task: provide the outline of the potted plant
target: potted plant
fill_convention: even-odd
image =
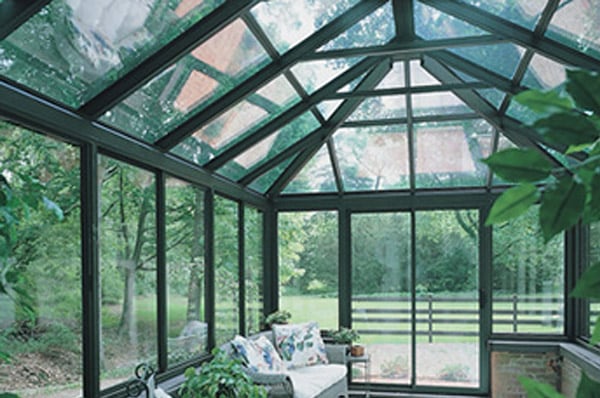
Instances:
[[[364,346],[354,343],[360,340],[360,336],[357,331],[346,327],[343,327],[338,330],[332,333],[331,337],[335,343],[340,344],[346,344],[350,346],[350,352],[352,356],[360,356],[364,355]]]
[[[234,398],[238,397],[257,398],[267,398],[267,392],[264,387],[254,384],[249,375],[244,372],[243,366],[239,360],[232,357],[216,347],[213,351],[213,359],[201,366],[199,371],[192,367],[188,368],[184,373],[185,379],[178,392],[180,398],[196,398],[200,397],[213,398]]]
[[[276,310],[268,315],[265,320],[265,325],[269,328],[274,324],[287,324],[290,318],[291,318],[291,314],[289,311],[285,310]]]

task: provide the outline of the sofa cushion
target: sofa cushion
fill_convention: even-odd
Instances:
[[[345,365],[337,364],[328,364],[326,365],[320,364],[317,365],[293,369],[288,371],[288,375],[291,378],[294,389],[294,398],[314,398],[328,388],[346,377],[347,369]]]
[[[242,336],[236,335],[231,343],[236,352],[241,358],[248,368],[256,372],[269,373],[280,373],[285,370],[285,366],[270,341],[264,337],[262,337],[255,341],[249,340]]]
[[[318,364],[327,364],[328,362],[324,343],[321,337],[319,328],[317,322],[306,322],[308,323],[285,325],[273,325],[273,332],[276,347],[288,369],[291,369]]]

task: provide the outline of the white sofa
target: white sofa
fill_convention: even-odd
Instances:
[[[244,369],[256,383],[263,385],[269,390],[269,397],[276,398],[330,398],[347,397],[347,376],[346,347],[341,345],[324,344],[329,364],[319,364],[291,369],[287,369],[281,373],[259,373],[248,368]],[[273,331],[265,331],[248,337],[254,341],[263,336],[267,337],[275,345]],[[229,342],[221,346],[221,349],[231,354],[236,355],[232,346]]]

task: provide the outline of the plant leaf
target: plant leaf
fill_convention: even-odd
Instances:
[[[15,394],[11,393],[0,393],[0,398],[19,398],[19,396]]]
[[[496,199],[492,207],[486,220],[486,225],[494,224],[506,221],[517,217],[527,211],[539,198],[539,193],[535,185],[527,183],[509,189]]]
[[[600,316],[598,317],[597,317],[590,341],[590,344],[595,345],[600,342]]]
[[[584,210],[586,195],[585,187],[569,176],[561,178],[557,184],[548,186],[542,197],[539,216],[541,228],[546,243],[555,235],[572,226],[578,221]]]
[[[534,380],[532,379],[521,376],[517,378],[521,384],[527,392],[527,398],[564,398],[563,395],[556,391],[554,387],[548,384]]]
[[[600,299],[600,262],[586,269],[577,282],[575,288],[572,290],[571,295],[573,297],[584,298],[593,298]]]
[[[600,383],[596,381],[591,379],[585,372],[582,372],[581,378],[576,394],[576,398],[600,398]]]
[[[567,70],[567,80],[566,89],[575,101],[578,106],[584,109],[600,114],[600,76],[583,70]]]
[[[591,223],[600,220],[600,173],[593,173],[589,180],[590,181],[584,180],[589,188],[588,196],[585,209],[584,216],[584,223]],[[585,170],[581,170],[577,173],[580,177],[582,172],[585,173]]]
[[[600,133],[592,122],[588,120],[585,115],[572,113],[558,113],[539,120],[534,123],[534,127],[541,133],[548,142],[569,146],[574,145],[590,144],[596,141],[600,137]]]
[[[530,149],[510,148],[495,153],[482,161],[489,166],[491,170],[506,181],[515,182],[535,182],[547,178],[550,174],[552,169],[552,165],[549,160],[536,150]]]
[[[549,91],[533,90],[527,90],[513,97],[514,100],[535,112],[541,114],[549,114],[572,109],[574,105],[570,98],[560,96],[558,92],[553,90]]]

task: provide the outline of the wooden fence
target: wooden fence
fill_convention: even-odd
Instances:
[[[479,304],[477,298],[466,298],[435,296],[430,294],[416,298],[416,335],[427,336],[429,342],[433,342],[434,336],[478,336],[479,312]],[[508,329],[514,333],[523,332],[528,333],[527,329],[536,328],[547,329],[549,333],[561,327],[564,320],[561,297],[521,297],[515,295],[507,297],[494,298],[493,315],[493,326],[510,325]],[[411,335],[412,313],[409,298],[375,297],[361,298],[356,296],[353,300],[352,321],[354,325],[363,324],[355,328],[362,335]],[[439,325],[454,325],[445,330]],[[600,311],[592,311],[592,316],[597,316]],[[390,309],[395,303],[399,306]],[[393,329],[389,328],[390,324],[394,325]]]

